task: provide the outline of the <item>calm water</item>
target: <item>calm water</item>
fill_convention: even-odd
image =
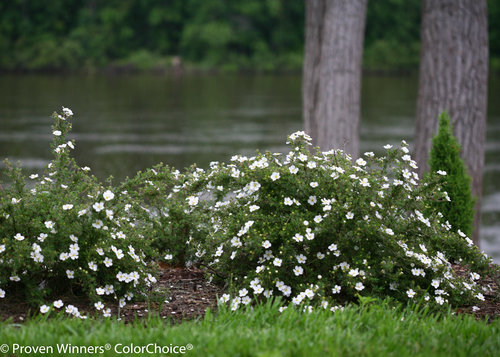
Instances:
[[[7,157],[14,161],[19,160],[29,173],[40,171],[50,158],[48,144],[51,138],[51,113],[65,105],[75,112],[73,136],[77,141],[76,158],[81,165],[88,165],[101,180],[112,174],[117,180],[132,175],[137,171],[161,162],[180,168],[196,163],[205,168],[211,160],[226,160],[236,153],[251,154],[258,150],[284,151],[286,135],[301,128],[301,81],[299,75],[189,75],[170,77],[146,75],[110,77],[52,76],[0,76],[0,158]],[[363,77],[362,103],[361,150],[380,152],[382,145],[388,143],[397,144],[402,139],[412,142],[417,89],[417,77]],[[490,89],[483,209],[482,248],[500,262],[500,108],[500,78],[491,78]]]

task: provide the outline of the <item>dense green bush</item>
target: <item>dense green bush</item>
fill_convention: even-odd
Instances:
[[[0,197],[0,299],[8,295],[27,299],[31,304],[39,304],[55,297],[66,296],[82,297],[96,303],[99,309],[109,316],[109,312],[101,303],[116,301],[122,306],[136,294],[151,285],[155,280],[145,259],[148,246],[140,235],[134,233],[132,227],[137,224],[131,213],[135,203],[129,200],[128,192],[100,185],[87,167],[80,168],[69,154],[75,142],[66,140],[66,135],[71,128],[70,120],[72,116],[72,111],[64,107],[62,115],[54,114],[55,123],[52,129],[53,134],[52,149],[55,156],[41,177],[36,174],[30,175],[30,182],[26,183],[20,169],[7,163],[7,173],[10,178],[10,185],[3,185]],[[68,312],[79,316],[78,311],[71,308]],[[56,302],[53,307],[62,308],[61,302]],[[48,308],[45,304],[42,312]]]
[[[256,299],[272,298],[277,295],[304,307],[321,304],[324,308],[355,301],[358,295],[382,297],[390,296],[401,301],[429,301],[432,305],[459,304],[474,298],[483,298],[475,284],[476,272],[485,269],[489,261],[469,240],[458,235],[437,212],[424,216],[432,208],[430,201],[445,200],[446,194],[440,191],[436,181],[421,183],[412,169],[416,167],[405,142],[400,149],[388,149],[386,156],[377,158],[370,152],[354,162],[339,150],[323,152],[309,150],[310,138],[301,131],[288,137],[292,149],[286,156],[268,153],[253,157],[233,156],[231,164],[213,163],[210,169],[192,182],[204,185],[197,195],[192,195],[192,205],[208,213],[208,236],[190,243],[196,248],[195,259],[210,267],[211,275],[232,284],[232,305],[235,309]],[[449,258],[454,257],[474,270],[471,280],[455,277]]]
[[[475,201],[472,196],[470,187],[471,180],[464,162],[460,157],[460,145],[455,137],[454,137],[448,114],[444,111],[439,117],[439,127],[438,132],[432,140],[429,163],[430,169],[430,174],[437,177],[441,177],[441,184],[442,188],[449,196],[446,201],[441,201],[433,202],[433,206],[444,215],[444,218],[450,223],[454,230],[459,230],[468,236],[472,235],[473,230],[474,210]]]

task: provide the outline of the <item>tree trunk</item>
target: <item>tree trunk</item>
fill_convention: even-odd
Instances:
[[[455,134],[462,148],[461,155],[465,162],[472,178],[472,192],[477,198],[473,240],[479,245],[480,207],[481,203],[484,156],[487,100],[488,60],[487,0],[422,0],[421,50],[420,73],[416,123],[415,158],[419,165],[420,174],[428,169],[427,162],[431,144],[431,139],[437,131],[437,118],[441,111],[446,110],[451,118]]]
[[[355,158],[359,153],[360,84],[361,80],[361,67],[367,0],[306,0],[305,54],[303,72],[303,115],[305,126],[305,131],[312,136],[314,145],[319,146],[322,150],[341,149]]]

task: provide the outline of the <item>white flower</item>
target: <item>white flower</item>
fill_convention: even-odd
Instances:
[[[357,268],[355,269],[351,269],[348,273],[350,276],[355,277],[358,275],[359,275],[359,269]]]
[[[296,174],[299,170],[298,168],[293,165],[291,166],[290,166],[289,170],[291,174]]]
[[[290,296],[291,292],[291,287],[286,285],[281,289],[283,290],[281,290],[284,296]]]
[[[166,254],[164,258],[166,260],[172,260],[173,259],[173,255],[171,254]]]
[[[319,184],[318,183],[313,181],[313,182],[310,183],[310,185],[313,189],[314,188],[318,187]]]
[[[40,312],[43,314],[47,313],[50,309],[50,307],[46,305],[42,305],[41,307],[40,305]]]
[[[221,298],[218,300],[222,303],[226,303],[225,302],[229,301],[230,297],[230,295],[228,294],[223,294]]]
[[[315,216],[313,220],[314,220],[315,223],[320,223],[323,219],[321,215],[316,215],[318,216]]]
[[[95,303],[94,305],[97,310],[102,310],[104,308],[104,304],[103,303],[99,301],[100,302]]]
[[[104,289],[106,295],[109,295],[114,293],[114,286],[112,285],[106,285]]]
[[[63,300],[58,300],[53,302],[53,306],[59,309],[60,308],[65,305],[64,304],[62,301]]]
[[[111,259],[107,257],[104,260],[104,265],[107,267],[109,267],[113,265],[113,263],[112,259]]]
[[[82,209],[84,210],[80,210],[78,213],[78,217],[80,217],[87,213],[86,209]]]
[[[66,272],[68,279],[73,279],[74,277],[74,271],[68,270],[66,270]]]
[[[251,301],[250,297],[248,296],[244,296],[241,300],[241,301],[244,305],[248,305]]]
[[[287,197],[284,200],[284,204],[288,206],[294,205],[293,204],[293,200],[291,198]]]
[[[14,236],[14,240],[15,239],[19,241],[21,241],[25,239],[25,237],[19,233],[18,233]]]
[[[322,259],[326,256],[322,253],[320,252],[318,252],[316,256],[317,256],[317,258],[321,260]]]
[[[273,265],[278,267],[281,266],[282,262],[282,260],[278,258],[275,258],[273,261]]]
[[[189,205],[191,206],[195,206],[197,205],[199,201],[199,197],[195,196],[190,196],[185,200],[187,200]]]
[[[4,298],[5,296],[5,291],[4,290],[0,288],[0,298]]]
[[[340,293],[341,289],[341,286],[337,285],[335,285],[333,289],[332,287],[332,292],[333,294],[337,294]]]
[[[480,279],[480,275],[478,273],[472,272],[471,274],[470,272],[471,280],[478,280]]]
[[[302,254],[301,254],[297,256],[296,257],[296,258],[299,264],[302,264],[306,262],[307,258]]]
[[[392,145],[388,144],[384,146],[384,149],[388,150],[392,148]]]
[[[307,163],[307,167],[310,169],[312,169],[316,168],[317,164],[316,166],[316,162],[312,161],[311,161]]]
[[[246,296],[248,294],[248,290],[244,288],[240,290],[239,291],[239,296],[242,297]]]
[[[11,281],[18,282],[22,279],[18,278],[20,277],[16,275],[14,276],[12,276],[9,278]]]
[[[484,295],[481,293],[477,293],[475,296],[476,298],[482,301],[485,301]]]
[[[53,131],[53,135],[56,136],[61,136],[62,132],[58,130],[54,130],[56,131]]]
[[[438,288],[440,284],[440,280],[438,279],[433,279],[431,285],[436,289]]]
[[[313,240],[315,238],[315,234],[311,231],[312,230],[308,228],[306,231],[306,235],[305,236],[307,240]]]
[[[406,290],[408,291],[406,292],[408,297],[411,298],[413,298],[415,295],[416,294],[415,291],[412,290],[412,289],[408,289],[410,290]]]
[[[96,266],[95,262],[91,261],[93,262],[89,262],[88,264],[89,268],[90,269],[94,271],[97,271],[97,264]]]
[[[438,174],[443,176],[447,175],[447,172],[442,170],[438,170],[437,173]]]
[[[111,309],[109,308],[105,310],[103,310],[103,316],[106,317],[111,317]]]
[[[294,267],[293,271],[296,276],[298,276],[303,274],[303,268],[300,266],[295,266],[295,269]]]
[[[317,200],[316,196],[311,196],[308,198],[308,202],[310,205],[314,205],[317,201]]]
[[[443,305],[445,301],[441,296],[437,296],[436,295],[435,300],[439,305]]]
[[[45,228],[52,229],[55,227],[55,223],[51,221],[47,221],[43,223],[45,224],[44,225],[47,227]]]
[[[63,114],[67,116],[68,117],[73,115],[73,114],[72,110],[68,108],[62,107]]]
[[[29,176],[31,178],[29,179],[34,179],[38,178],[39,175],[37,174],[33,174]]]
[[[95,221],[97,222],[92,223],[92,226],[97,229],[99,229],[103,227],[103,222],[100,220]]]
[[[250,212],[253,212],[259,209],[260,207],[256,205],[251,205],[249,208]]]
[[[365,288],[363,284],[361,282],[357,282],[359,283],[356,283],[355,288],[356,290],[361,291]]]
[[[394,236],[394,233],[392,229],[388,228],[386,228],[385,231],[386,233],[392,236],[393,234]]]
[[[113,192],[109,190],[108,190],[103,193],[103,198],[107,201],[108,201],[112,200],[115,196]]]
[[[253,181],[248,184],[249,190],[251,192],[255,192],[259,190],[261,186],[260,183]]]
[[[96,212],[99,212],[104,209],[104,203],[102,202],[98,202],[94,203],[93,207]]]
[[[296,242],[302,242],[303,240],[303,236],[300,234],[298,233],[297,232],[293,238]]]
[[[359,166],[361,166],[361,167],[366,165],[367,162],[361,158],[360,158],[356,160],[356,164]]]
[[[347,220],[348,219],[352,219],[354,218],[354,214],[352,212],[348,212],[346,215]]]
[[[409,155],[403,155],[402,158],[403,161],[411,161],[411,156]]]
[[[275,181],[279,179],[280,178],[280,174],[277,172],[273,172],[271,176],[270,177],[272,181]]]
[[[0,253],[3,253],[6,249],[4,244],[2,245],[0,245]]]
[[[268,241],[270,240],[267,240],[263,242],[262,245],[263,247],[267,249],[268,248],[270,248],[272,244]]]
[[[73,208],[73,205],[71,204],[66,204],[62,206],[63,210],[69,210]]]

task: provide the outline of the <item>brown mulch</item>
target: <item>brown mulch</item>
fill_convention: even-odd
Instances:
[[[157,283],[153,289],[150,301],[143,301],[128,303],[120,312],[120,317],[125,323],[154,315],[177,322],[187,319],[192,319],[204,316],[207,309],[215,310],[218,298],[224,293],[222,287],[209,283],[204,276],[204,271],[196,268],[183,268],[163,267]],[[27,303],[12,298],[10,299],[2,299],[0,306],[0,321],[23,322],[39,310],[32,310]],[[96,311],[90,302],[68,296],[60,298],[65,304],[61,311],[69,304],[77,306],[82,315],[97,316]],[[117,304],[109,304],[105,306],[111,308],[112,316],[118,316],[118,309]],[[137,296],[135,300],[141,300]]]
[[[492,275],[482,276],[478,282],[482,290],[485,300],[484,302],[479,302],[473,306],[467,306],[457,308],[457,313],[472,314],[477,318],[484,319],[495,319],[500,317],[500,266],[494,264],[492,267]],[[467,269],[459,265],[454,265],[453,268],[454,272],[459,276],[468,277],[470,273]]]
[[[188,319],[202,318],[209,307],[212,311],[217,307],[217,297],[221,296],[225,290],[221,287],[210,283],[205,279],[205,271],[197,268],[179,268],[164,266],[161,269],[161,274],[156,285],[153,289],[153,298],[148,301],[128,303],[121,311],[121,320],[128,322],[146,318],[151,315],[158,315],[162,318],[177,322]],[[460,314],[471,314],[480,319],[495,319],[500,316],[500,269],[497,265],[493,275],[482,277],[478,282],[482,288],[485,301],[472,306],[462,306],[455,311]],[[8,320],[15,323],[22,322],[38,311],[31,310],[27,303],[12,299],[2,299],[0,306],[0,321]],[[83,301],[74,297],[60,297],[66,305],[71,304],[78,307],[82,314],[90,316],[96,316],[96,311],[88,301]],[[468,276],[470,272],[458,265],[454,265],[454,271],[459,275]],[[118,311],[117,306],[106,305],[112,308],[112,316],[117,316]]]

